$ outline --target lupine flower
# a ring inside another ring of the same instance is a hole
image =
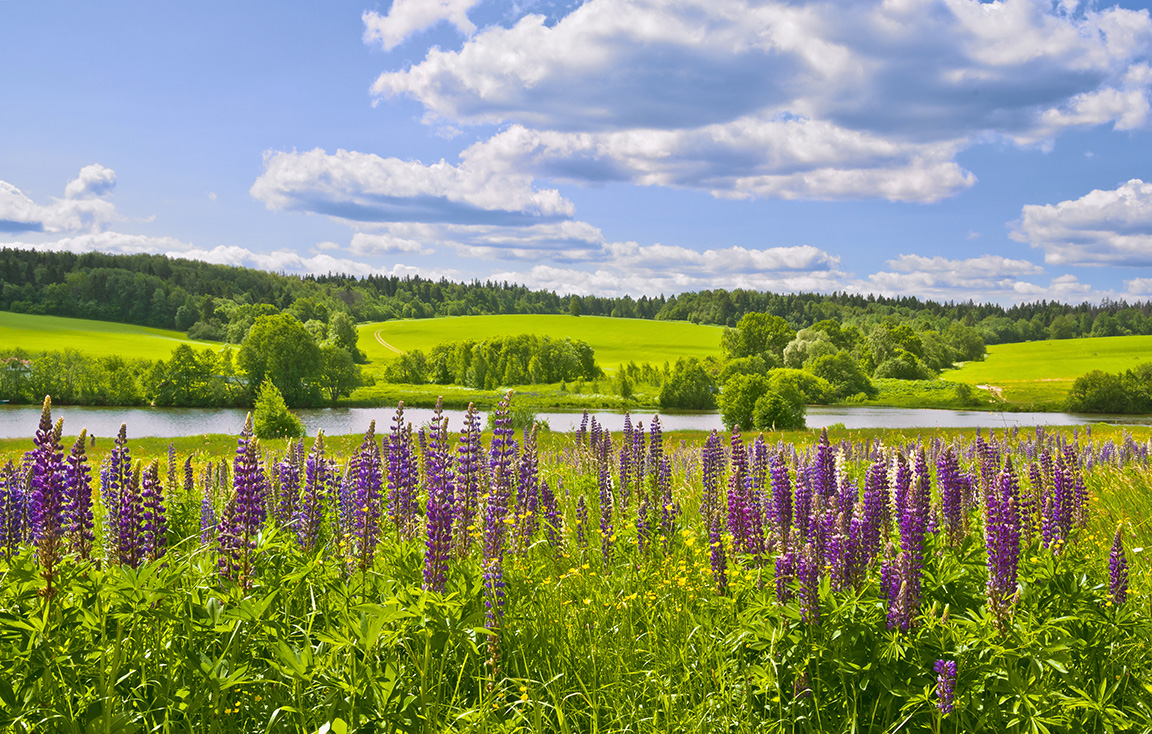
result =
[[[788,603],[792,596],[792,584],[795,578],[797,569],[797,557],[795,551],[786,550],[777,556],[775,566],[776,598],[780,604]]]
[[[985,528],[985,538],[988,557],[987,563],[988,569],[987,594],[989,605],[1001,620],[1007,613],[1011,599],[1016,592],[1020,542],[1020,520],[1018,508],[1018,484],[1010,457],[1005,459],[1004,466],[997,479],[996,484],[988,494]]]
[[[256,536],[262,528],[266,517],[265,497],[267,493],[266,480],[258,459],[258,443],[252,435],[252,421],[249,413],[239,438],[237,451],[233,463],[233,485],[217,528],[217,539],[219,567],[221,575],[247,587],[253,568]]]
[[[107,511],[105,517],[105,536],[108,544],[107,555],[109,562],[136,568],[141,562],[140,535],[140,515],[139,478],[131,467],[130,451],[127,445],[126,427],[123,423],[107,460],[107,465],[102,473],[102,493]]]
[[[194,473],[192,459],[192,454],[187,456],[183,466],[183,490],[186,495],[190,495],[193,491],[194,487]]]
[[[217,522],[216,514],[214,485],[211,473],[211,463],[206,470],[202,491],[200,514],[200,536],[201,544],[205,546],[215,543]]]
[[[11,559],[16,555],[25,536],[24,479],[17,467],[9,460],[0,471],[0,553]]]
[[[546,480],[541,482],[540,495],[541,512],[545,522],[545,529],[549,542],[554,549],[560,549],[562,541],[563,519],[559,509],[556,497]]]
[[[515,520],[515,540],[513,547],[516,552],[522,552],[529,546],[536,534],[539,523],[539,470],[538,466],[536,425],[533,424],[525,438],[523,450],[516,463],[518,485]]]
[[[619,465],[616,497],[619,501],[621,508],[625,510],[629,507],[630,491],[634,481],[634,475],[637,468],[634,464],[633,428],[630,413],[625,412],[621,445],[619,453]]]
[[[327,464],[324,457],[324,437],[322,431],[318,431],[314,444],[306,460],[304,485],[297,508],[295,523],[296,537],[299,547],[306,551],[314,550],[319,541],[323,517],[323,500],[328,482],[327,473]]]
[[[411,426],[405,423],[403,415],[403,401],[398,404],[389,437],[389,445],[387,469],[388,473],[388,514],[397,528],[402,539],[409,540],[415,537],[417,521],[417,502],[416,491],[418,484],[417,459],[413,456]]]
[[[482,562],[486,613],[486,627],[494,633],[489,636],[489,666],[494,678],[499,664],[499,634],[505,606],[505,586],[503,570],[503,561],[506,548],[506,520],[509,510],[510,491],[514,480],[515,443],[511,426],[510,405],[512,392],[508,391],[495,410],[493,437],[489,454],[489,489],[484,506],[483,533],[483,558]]]
[[[660,476],[664,458],[664,451],[662,426],[658,415],[654,415],[649,428],[649,436],[645,466],[650,485],[653,489],[651,500],[653,507],[662,505],[662,494],[659,490]]]
[[[799,540],[804,543],[811,536],[814,522],[813,512],[814,500],[810,472],[805,469],[798,469],[796,476],[793,507],[793,523],[799,532]]]
[[[641,494],[637,507],[636,527],[637,533],[637,546],[640,553],[642,554],[647,550],[650,530],[649,507],[648,496]]]
[[[426,545],[424,579],[424,589],[443,593],[446,584],[448,572],[448,560],[452,547],[452,529],[454,517],[454,491],[450,449],[448,443],[447,418],[441,418],[442,401],[438,399],[429,437],[425,481],[428,496],[426,512]]]
[[[577,500],[575,528],[577,545],[583,548],[587,548],[587,538],[585,529],[588,522],[588,514],[587,503],[584,495],[580,495]]]
[[[1126,602],[1128,588],[1129,572],[1122,536],[1122,525],[1118,525],[1115,534],[1109,557],[1109,594],[1113,604],[1120,606]]]
[[[45,397],[39,426],[36,432],[27,505],[32,538],[47,586],[47,593],[51,594],[56,565],[63,553],[67,504],[65,477],[65,468],[60,444],[62,429],[62,421],[53,426],[51,418],[51,397]]]
[[[811,473],[813,491],[815,495],[825,497],[835,494],[838,487],[835,478],[835,461],[828,437],[826,427],[821,432]]]
[[[151,561],[164,555],[167,543],[167,525],[163,497],[163,489],[158,476],[158,462],[154,461],[143,471],[141,478],[141,524],[140,531],[141,553],[144,560]]]
[[[774,452],[770,460],[771,490],[771,519],[777,534],[781,541],[782,545],[786,546],[787,540],[792,522],[792,490],[789,472],[782,453]]]
[[[937,660],[934,666],[934,670],[937,675],[936,693],[937,699],[937,706],[942,714],[948,714],[953,710],[957,672],[957,665],[955,661]]]
[[[796,564],[796,574],[798,582],[798,596],[803,620],[812,625],[818,625],[820,617],[819,596],[819,583],[820,567],[815,548],[809,543],[799,555]]]
[[[283,528],[290,528],[297,514],[297,508],[299,501],[301,478],[301,465],[296,441],[290,441],[286,449],[284,457],[275,465],[276,476],[278,483],[278,493],[275,511],[275,518],[278,525]]]
[[[962,507],[964,488],[958,459],[952,446],[948,446],[940,456],[937,462],[937,484],[940,497],[942,517],[947,543],[954,546],[960,543],[964,534]]]
[[[600,465],[599,480],[599,498],[601,539],[603,564],[606,569],[610,566],[612,556],[615,533],[613,526],[613,517],[614,507],[610,473],[607,452],[608,443],[604,441]]]
[[[65,519],[66,533],[71,550],[84,559],[90,559],[92,546],[95,539],[90,472],[85,451],[87,440],[86,430],[82,430],[74,444],[66,460],[65,477],[65,495],[68,504],[65,510]]]
[[[377,544],[383,479],[382,459],[375,435],[375,422],[371,421],[357,456],[352,482],[352,499],[351,556],[360,572],[366,572],[372,565]]]
[[[462,557],[467,556],[470,550],[477,515],[481,484],[483,479],[482,468],[480,421],[474,406],[470,403],[464,419],[464,426],[461,432],[456,459],[456,489],[455,500],[456,510],[454,535],[458,554]]]

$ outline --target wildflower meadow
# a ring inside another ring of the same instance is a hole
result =
[[[611,434],[587,416],[573,436],[512,429],[510,393],[486,433],[475,410],[457,427],[440,418],[413,427],[400,406],[385,429],[370,428],[357,449],[338,455],[320,435],[271,451],[245,426],[230,457],[197,452],[138,457],[127,426],[100,462],[90,461],[84,431],[68,446],[48,400],[26,452],[0,465],[0,728],[21,732],[803,732],[1152,731],[1152,600],[1144,557],[1150,444],[1118,433],[1099,439],[1088,429],[1010,430],[887,441],[869,435],[832,442],[824,432],[786,442],[773,433],[664,436],[658,417]]]

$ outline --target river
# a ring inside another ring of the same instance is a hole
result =
[[[808,408],[807,425],[814,429],[840,424],[847,428],[932,428],[936,427],[979,428],[1029,427],[1040,425],[1082,425],[1096,423],[1152,424],[1152,416],[1120,416],[1033,412],[1013,413],[872,407],[818,406]],[[96,436],[113,436],[124,422],[131,437],[170,437],[215,433],[238,434],[243,425],[245,411],[237,409],[163,408],[120,408],[53,406],[53,418],[64,418],[65,434],[74,435],[83,427]],[[311,436],[321,429],[328,435],[364,433],[372,420],[377,421],[377,432],[387,431],[395,410],[384,408],[336,408],[297,411]],[[40,409],[35,407],[0,405],[0,438],[32,437],[38,424]],[[723,428],[718,413],[659,413],[664,431],[687,430],[709,431]],[[537,414],[554,431],[573,431],[580,425],[581,413],[546,413]],[[590,411],[609,431],[622,431],[624,415],[616,412]],[[407,408],[404,417],[419,427],[431,420],[432,409]],[[462,427],[464,410],[445,410],[451,431]],[[632,412],[632,422],[649,424],[653,416],[651,411]]]

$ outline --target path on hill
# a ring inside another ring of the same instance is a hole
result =
[[[386,348],[394,352],[399,355],[405,354],[404,352],[398,349],[387,342],[382,338],[380,329],[374,333],[375,340]]]

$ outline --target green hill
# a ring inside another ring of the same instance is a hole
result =
[[[218,343],[191,341],[180,332],[112,322],[6,312],[0,312],[0,344],[4,348],[17,348],[33,353],[73,349],[90,356],[118,355],[127,358],[168,359],[177,345],[188,344],[197,349],[207,348],[218,349]]]
[[[660,366],[666,361],[673,363],[680,357],[720,357],[721,327],[678,322],[586,316],[554,315],[491,315],[380,322],[359,326],[359,346],[375,364],[390,360],[402,352],[417,349],[427,352],[439,343],[466,340],[481,341],[492,337],[528,334],[558,338],[569,337],[587,342],[594,349],[597,362],[608,372],[620,364],[632,361]]]
[[[960,369],[946,374],[947,380],[997,388],[1002,397],[1009,403],[1032,404],[1062,402],[1076,378],[1092,370],[1118,373],[1144,362],[1152,361],[1152,336],[1139,335],[1040,341],[989,346],[986,361],[965,363]]]

